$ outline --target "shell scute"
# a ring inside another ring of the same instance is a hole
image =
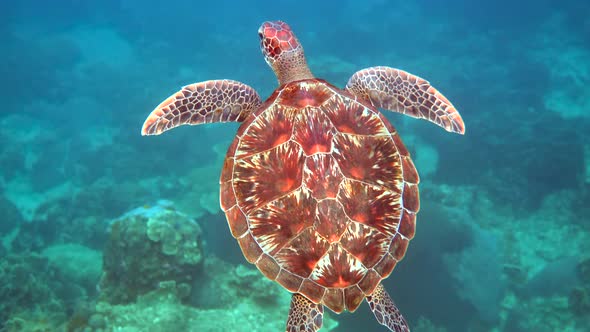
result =
[[[232,181],[234,163],[235,159],[233,157],[231,158],[226,158],[223,165],[220,180],[220,184],[224,182]],[[230,145],[230,149],[232,149],[232,145],[231,147]],[[234,147],[233,147],[234,150],[236,148]]]
[[[335,151],[333,155],[345,177],[377,185],[384,186],[392,190],[399,190],[399,186],[402,181],[401,161],[395,144],[392,140],[390,136],[366,136],[346,134],[339,134],[334,138]]]
[[[361,289],[366,296],[372,294],[376,286],[378,285],[382,278],[381,277],[375,270],[371,269],[366,274],[362,280],[358,283],[359,288]]]
[[[285,86],[282,90],[278,99],[278,104],[292,107],[301,108],[308,106],[320,106],[334,94],[327,86],[320,84],[315,84],[312,82],[300,82],[298,83],[292,83]]]
[[[342,237],[341,244],[346,251],[357,258],[367,268],[371,268],[380,261],[382,257],[388,253],[391,237],[383,233],[376,229],[357,222],[350,222],[346,231]]]
[[[402,217],[400,221],[398,232],[405,237],[409,239],[411,239],[414,237],[415,233],[416,214],[413,212],[404,209]]]
[[[284,269],[281,269],[276,279],[276,281],[282,285],[284,287],[291,292],[297,292],[299,289],[303,281],[303,278],[292,273]]]
[[[317,232],[320,236],[330,243],[341,241],[341,237],[350,221],[343,209],[341,204],[337,201],[333,199],[325,199],[318,202],[316,218],[314,225]]]
[[[309,299],[315,303],[320,303],[322,300],[326,291],[326,288],[308,279],[304,279],[304,280],[299,290],[299,292],[306,295]]]
[[[340,313],[344,310],[345,306],[344,301],[344,293],[343,289],[337,288],[328,288],[325,293],[323,299],[323,303],[336,313]]]
[[[270,150],[261,152],[257,154],[236,160],[234,167],[234,173],[233,180],[237,201],[244,211],[248,214],[254,209],[274,200],[290,192],[301,185],[303,169],[304,157],[303,153],[298,144],[289,141]]]
[[[389,135],[389,132],[383,124],[383,120],[373,112],[361,104],[348,100],[342,100],[342,98],[335,97],[326,102],[325,113],[327,116],[339,132],[346,134],[361,135]]]
[[[242,237],[238,238],[238,242],[243,253],[246,259],[250,263],[255,263],[262,254],[263,253],[260,247],[250,233],[245,233]]]
[[[349,287],[344,290],[345,303],[347,311],[353,312],[356,310],[364,298],[365,296],[361,290],[357,285],[356,285]]]
[[[364,275],[366,271],[366,269],[358,259],[343,249],[340,244],[332,244],[328,251],[317,263],[316,267],[310,275],[310,279],[325,287],[330,287],[343,288],[358,283]]]
[[[261,247],[263,251],[272,255],[276,254],[282,247],[286,245],[296,237],[303,235],[301,232],[308,227],[313,225],[315,214],[316,201],[311,196],[308,191],[302,190],[298,190],[253,211],[249,216],[250,231]]]
[[[227,218],[231,233],[234,238],[238,238],[244,235],[249,230],[249,226],[246,217],[243,213],[238,206],[234,206],[227,210],[226,213]]]
[[[236,199],[235,195],[233,191],[233,185],[231,181],[228,181],[220,183],[220,205],[222,209],[222,210],[227,211],[233,207],[236,206]]]
[[[292,134],[295,121],[295,113],[293,109],[278,107],[271,107],[263,116],[259,116],[251,125],[247,135],[243,136],[240,142],[240,147],[236,154],[236,158],[240,158],[274,148],[290,140]]]
[[[316,154],[307,158],[304,171],[304,184],[312,193],[315,198],[319,200],[327,198],[336,198],[340,184],[343,180],[343,176],[336,162],[332,156],[327,154]]]
[[[267,254],[262,254],[256,263],[257,268],[268,278],[271,280],[275,280],[280,270],[280,266],[276,263],[275,259]]]
[[[387,277],[392,271],[397,263],[397,261],[389,254],[387,254],[387,255],[383,257],[381,261],[374,267],[374,270],[383,278]]]
[[[302,148],[307,156],[308,156],[318,153],[326,153],[332,151],[332,144],[334,133],[334,127],[324,112],[317,108],[311,108],[306,111],[297,113],[296,125],[293,138]]]
[[[359,181],[349,180],[345,180],[342,184],[338,197],[343,206],[346,213],[353,221],[372,227],[389,236],[393,236],[397,231],[398,226],[401,213],[400,193],[390,191],[378,186],[368,185]]]
[[[403,196],[403,202],[404,208],[415,213],[419,211],[420,205],[419,198],[418,185],[406,182],[404,185]]]
[[[409,156],[402,156],[401,158],[402,162],[403,176],[405,181],[409,183],[415,184],[419,183],[419,176],[415,167],[412,161]]]
[[[390,252],[392,256],[393,256],[395,260],[400,261],[404,256],[407,249],[408,244],[409,240],[398,233],[394,238],[390,246]]]
[[[321,258],[325,255],[329,248],[329,243],[319,235],[317,233],[314,229],[310,227],[304,231],[282,248],[275,256],[279,264],[288,271],[305,278],[309,277],[316,267]]]

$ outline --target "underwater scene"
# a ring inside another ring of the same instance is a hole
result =
[[[0,82],[3,105],[0,115],[0,332],[279,331],[319,331],[510,332],[590,331],[590,19],[590,1],[498,1],[298,0],[272,1],[4,0],[0,2]]]

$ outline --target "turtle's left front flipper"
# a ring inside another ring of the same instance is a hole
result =
[[[253,111],[260,106],[261,100],[258,94],[252,87],[240,82],[229,80],[212,80],[184,86],[181,90],[169,97],[154,109],[145,121],[141,131],[142,135],[158,135],[172,128],[185,124],[195,125],[204,123],[223,122],[241,122]]]
[[[383,66],[367,68],[356,72],[349,80],[345,89],[360,98],[370,102],[373,106],[405,114],[413,117],[426,119],[442,127],[449,132],[464,134],[465,128],[463,120],[451,102],[425,80],[402,70]]]
[[[302,295],[295,293],[292,296],[291,305],[287,322],[286,332],[315,332],[319,330],[323,323],[323,305],[314,303]]]
[[[393,301],[381,283],[379,284],[371,295],[366,298],[369,305],[379,323],[389,328],[390,331],[399,332],[410,332],[409,326],[401,314]]]

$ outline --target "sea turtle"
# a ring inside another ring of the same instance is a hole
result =
[[[317,331],[322,325],[323,305],[337,313],[347,310],[353,312],[365,298],[378,321],[393,331],[409,331],[408,325],[381,283],[404,256],[409,241],[414,237],[416,214],[419,209],[418,174],[408,152],[394,128],[376,108],[380,108],[429,120],[451,132],[464,134],[464,122],[451,103],[425,80],[401,70],[388,67],[372,67],[355,72],[343,90],[313,75],[307,65],[302,46],[288,25],[282,21],[264,22],[258,32],[265,60],[278,77],[279,86],[264,103],[256,91],[248,85],[232,80],[214,80],[188,85],[162,102],[147,118],[142,129],[142,135],[157,135],[180,125],[219,122],[242,122],[228,150],[220,178],[220,205],[226,215],[231,233],[236,238],[247,261],[254,264],[267,277],[293,293],[286,331]]]

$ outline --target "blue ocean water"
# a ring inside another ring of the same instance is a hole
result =
[[[414,331],[590,331],[590,91],[590,4],[579,1],[405,1],[223,1],[202,3],[193,1],[4,1],[0,2],[0,38],[2,53],[0,83],[3,105],[0,120],[0,331],[274,331],[283,329],[289,308],[289,293],[263,277],[244,259],[219,207],[219,177],[226,152],[238,128],[237,122],[180,127],[157,137],[141,137],[142,122],[159,103],[185,85],[206,80],[228,78],[249,84],[265,99],[277,86],[277,79],[261,55],[257,32],[261,22],[279,19],[289,23],[304,46],[312,73],[342,88],[355,71],[377,65],[396,67],[426,79],[456,105],[466,124],[466,135],[451,134],[428,122],[383,110],[406,144],[421,175],[421,204],[416,233],[405,256],[384,284]],[[365,303],[355,313],[327,314],[324,331],[384,331]]]

